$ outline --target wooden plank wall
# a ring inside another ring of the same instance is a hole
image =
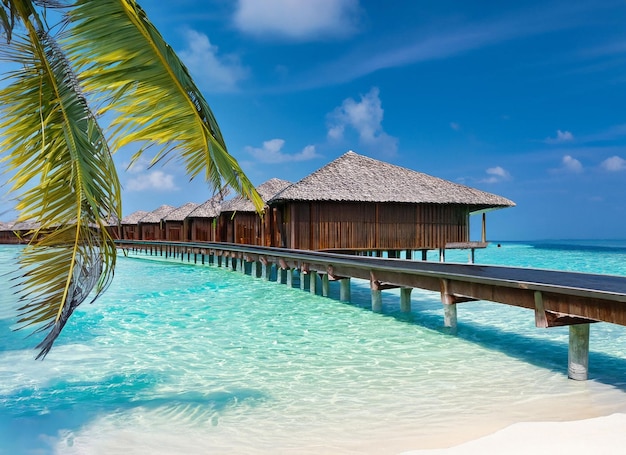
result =
[[[317,250],[322,249],[341,249],[394,250],[427,248],[431,249],[442,248],[449,242],[469,242],[469,208],[462,205],[366,203],[314,202],[312,203],[295,203],[282,206],[283,228],[283,237],[288,248],[292,248]]]
[[[190,241],[217,241],[216,237],[215,218],[189,218],[191,237]]]
[[[166,221],[165,224],[166,240],[171,241],[186,241],[190,239],[184,238],[184,223],[181,221]]]

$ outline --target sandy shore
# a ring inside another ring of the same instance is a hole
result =
[[[566,453],[570,455],[604,455],[624,453],[626,449],[626,414],[613,414],[613,415],[584,420],[565,422],[539,422],[517,423],[488,436],[453,447],[444,449],[420,450],[404,452],[401,455],[476,455],[489,454],[526,455],[532,453],[533,455]]]

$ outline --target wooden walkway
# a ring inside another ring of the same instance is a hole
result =
[[[350,301],[350,278],[361,278],[370,281],[372,293],[372,309],[379,312],[382,307],[381,290],[400,287],[401,309],[410,312],[410,294],[413,287],[440,292],[444,311],[444,324],[454,330],[457,323],[456,304],[469,301],[484,300],[531,309],[535,314],[536,327],[570,326],[568,374],[571,379],[586,380],[588,375],[589,323],[602,321],[626,326],[626,277],[594,274],[511,267],[404,260],[301,250],[295,250],[238,244],[118,240],[120,248],[144,251],[148,254],[179,258],[190,262],[213,263],[269,279],[272,267],[276,269],[277,281],[291,284],[294,270],[300,271],[302,290],[307,279],[311,293],[317,292],[319,280],[322,295],[328,295],[328,283],[332,280],[340,280],[340,301]]]

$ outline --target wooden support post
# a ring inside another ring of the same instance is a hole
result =
[[[290,268],[286,270],[286,285],[290,288],[294,287],[293,286],[293,269]]]
[[[427,256],[428,250],[424,249],[422,251],[421,249],[422,256],[421,254],[422,261],[426,261],[427,260]]]
[[[338,281],[340,281],[340,301],[345,302],[350,302],[351,298],[351,295],[350,278],[344,278]]]
[[[382,297],[381,284],[379,280],[378,280],[374,271],[370,271],[370,277],[371,299],[372,312],[382,312]]]
[[[245,261],[243,257],[242,257],[238,259],[238,270],[243,274],[245,274]]]
[[[482,222],[481,241],[482,243],[486,243],[486,213],[483,212],[482,215]]]
[[[286,275],[285,273],[286,271],[277,265],[276,268],[276,283],[279,284],[284,284],[286,280]]]
[[[401,311],[404,312],[410,312],[411,310],[411,293],[413,288],[408,288],[404,287],[400,289],[400,303]]]
[[[445,262],[445,248],[439,248],[439,261],[441,262]]]
[[[309,278],[309,274],[305,274],[301,268],[299,271],[300,284],[300,288],[301,290],[305,290],[306,288],[306,282]]]
[[[330,290],[329,279],[328,274],[324,273],[321,277],[322,277],[322,296],[327,297],[329,296]]]
[[[412,250],[408,249],[406,251],[406,258],[407,260],[411,260],[412,258]]]
[[[546,328],[549,326],[543,302],[543,297],[541,291],[534,291],[535,311],[535,321],[536,327],[541,328]]]
[[[372,288],[371,291],[371,299],[372,311],[378,313],[382,312],[382,291],[378,289]]]
[[[568,363],[568,376],[570,379],[583,381],[588,379],[588,364],[589,346],[590,324],[569,325],[569,340]]]
[[[258,278],[259,276],[259,262],[257,261],[253,261],[251,264],[251,276],[255,278]]]
[[[315,271],[311,271],[308,275],[309,275],[309,289],[311,294],[316,294],[317,290],[317,274]]]
[[[261,264],[261,274],[262,278],[268,281],[270,280],[271,268],[271,263],[267,263],[263,262]]]
[[[217,263],[218,267],[222,267],[222,257],[223,256],[219,255],[217,257]]]
[[[448,289],[448,279],[441,279],[441,300],[443,304],[444,314],[444,326],[450,328],[453,333],[455,333],[457,328],[457,310],[455,301],[453,295],[449,294]]]

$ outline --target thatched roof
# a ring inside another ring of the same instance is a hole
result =
[[[149,213],[149,212],[141,210],[138,210],[125,217],[121,220],[121,224],[124,225],[131,225],[136,224]]]
[[[192,211],[186,216],[189,218],[214,218],[219,216],[223,202],[224,197],[226,197],[230,192],[230,188],[225,188],[204,203],[199,205]]]
[[[12,224],[11,223],[1,222],[0,220],[0,231],[10,231],[11,229]]]
[[[268,201],[278,193],[290,185],[291,185],[291,182],[277,178],[273,178],[256,187],[256,189],[264,203]],[[230,200],[224,202],[221,209],[222,212],[255,212],[256,209],[253,203],[247,199],[241,196],[238,196]]]
[[[165,221],[183,221],[194,209],[198,207],[198,204],[193,202],[188,202],[182,206],[168,213],[163,219]]]
[[[139,224],[150,223],[160,223],[162,219],[166,217],[170,213],[177,208],[167,205],[162,205],[139,220]]]
[[[28,221],[15,222],[11,225],[10,229],[14,231],[29,231],[37,229],[40,227],[40,223],[33,220],[26,220]]]
[[[469,205],[472,212],[484,210],[514,206],[514,202],[503,197],[374,159],[350,151],[335,160],[277,194],[268,202],[273,203],[287,201],[333,201],[356,202],[381,202],[455,204]]]

